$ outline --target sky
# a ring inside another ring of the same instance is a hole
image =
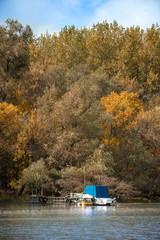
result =
[[[47,30],[51,34],[59,32],[65,25],[70,26],[74,25],[79,28],[84,27],[90,28],[94,24],[105,21],[111,23],[115,20],[124,27],[137,26],[137,25],[144,29],[149,28],[154,24],[158,23],[160,26],[160,0],[0,0],[0,25],[5,25],[5,21],[9,18],[17,20],[24,26],[29,25],[32,29],[35,35],[45,34]]]

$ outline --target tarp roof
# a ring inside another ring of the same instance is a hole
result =
[[[109,198],[109,195],[107,186],[98,185],[94,185],[92,186],[86,186],[84,192],[85,193],[90,195],[94,197],[95,198]]]

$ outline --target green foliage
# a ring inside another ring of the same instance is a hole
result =
[[[42,196],[45,191],[49,191],[50,189],[54,189],[55,185],[55,180],[59,178],[58,172],[53,169],[51,170],[53,171],[49,171],[45,164],[43,159],[41,159],[36,162],[33,162],[29,167],[24,169],[23,172],[22,176],[19,181],[18,186],[18,188],[22,188],[20,187],[25,186],[26,190],[34,192],[37,194],[40,193]]]

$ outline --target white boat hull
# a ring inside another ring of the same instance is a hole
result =
[[[82,198],[85,199],[93,199],[93,204],[96,205],[104,206],[109,205],[113,205],[114,204],[115,206],[116,202],[115,197],[114,199],[110,198],[92,198],[94,197],[88,194],[83,194]]]
[[[102,205],[106,206],[104,205],[109,205],[113,204],[113,199],[109,198],[95,198],[94,203],[95,205],[99,205],[104,206]]]

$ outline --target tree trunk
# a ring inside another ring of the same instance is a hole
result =
[[[43,196],[43,185],[41,188],[41,196]]]

